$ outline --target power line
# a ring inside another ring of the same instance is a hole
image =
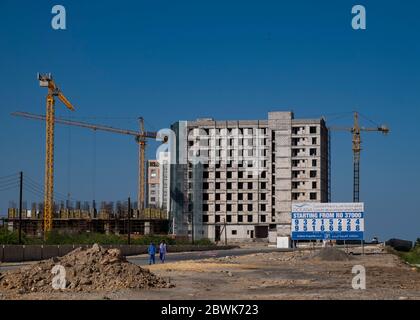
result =
[[[18,178],[14,178],[12,179],[4,180],[0,180],[0,185],[3,184],[7,184],[11,182],[15,182],[19,180]]]
[[[19,185],[14,185],[12,186],[0,189],[0,192],[11,190],[15,188],[19,187]]]
[[[28,185],[26,185],[25,187],[24,185],[24,190],[38,197],[41,197],[41,200],[44,196],[44,193],[38,190],[33,188]],[[56,196],[55,195],[55,199],[59,201],[67,201],[65,200],[67,199]]]
[[[16,173],[12,174],[3,176],[0,176],[0,180],[13,178],[17,178],[18,177],[18,173]]]
[[[23,188],[25,191],[30,193],[36,196],[41,198],[42,200],[43,196],[43,193],[42,193],[31,188],[27,186],[24,186]]]
[[[20,184],[18,182],[14,182],[12,183],[1,185],[0,186],[1,189],[6,188],[12,187]]]
[[[15,183],[19,183],[19,180],[17,179],[13,179],[15,180],[1,181],[0,182],[0,187],[3,186]]]
[[[27,188],[33,191],[34,192],[36,192],[39,196],[43,197],[44,195],[44,191],[41,189],[37,188],[30,184],[26,183],[26,187],[24,184],[24,188]],[[55,193],[54,194],[54,198],[58,200],[64,201],[67,200],[66,197],[62,196],[63,195],[59,195]]]
[[[44,194],[44,187],[33,179],[27,176],[25,176],[26,180],[24,184],[31,186],[32,188],[36,190],[40,193]],[[54,191],[54,195],[57,199],[62,200],[67,200],[78,201],[75,199],[70,197],[70,198],[64,194],[60,192]]]

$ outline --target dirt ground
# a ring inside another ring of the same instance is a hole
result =
[[[149,270],[176,286],[172,288],[146,289],[128,289],[106,292],[66,292],[11,294],[6,291],[0,291],[0,299],[140,299],[144,300],[153,299],[249,299],[253,300],[266,299],[414,299],[420,299],[420,272],[401,261],[394,255],[383,252],[375,254],[355,255],[348,261],[324,261],[313,258],[314,252],[308,251],[297,251],[295,252],[281,252],[259,253],[247,255],[160,264],[152,265]],[[366,273],[366,290],[356,290],[352,288],[352,280],[354,276],[351,269],[356,265],[361,265],[365,267]]]

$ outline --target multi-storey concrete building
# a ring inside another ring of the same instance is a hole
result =
[[[152,208],[158,208],[160,201],[159,197],[160,191],[160,173],[159,162],[156,160],[148,160],[147,163],[147,201],[146,206]]]
[[[159,207],[164,210],[170,211],[170,161],[169,152],[160,152],[158,157],[159,169],[160,173],[159,190]]]
[[[171,210],[175,224],[174,229],[177,234],[192,234],[195,239],[203,237],[218,241],[225,238],[241,241],[256,238],[268,238],[269,234],[276,236],[290,236],[291,216],[291,205],[294,200],[300,202],[307,201],[328,202],[328,132],[323,119],[294,119],[293,112],[269,112],[268,120],[240,121],[216,121],[209,119],[175,123],[172,128],[176,135],[176,150],[171,171],[171,193],[172,205]]]

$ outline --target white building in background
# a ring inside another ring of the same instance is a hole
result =
[[[147,207],[152,208],[158,208],[160,199],[159,200],[160,186],[160,173],[159,162],[156,160],[148,160],[147,163]]]
[[[169,152],[160,152],[159,155],[158,160],[160,172],[159,191],[159,207],[169,212],[170,210],[170,157]]]
[[[170,161],[169,152],[159,152],[157,160],[147,160],[147,207],[153,208],[157,208],[165,210],[169,212],[170,208]]]

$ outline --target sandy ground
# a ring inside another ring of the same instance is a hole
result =
[[[420,272],[400,261],[398,257],[385,253],[362,255],[355,255],[350,261],[320,261],[310,258],[312,251],[298,251],[296,252],[281,252],[259,253],[235,257],[216,258],[151,265],[150,270],[160,276],[174,284],[174,288],[139,290],[123,290],[115,292],[58,292],[51,294],[36,293],[12,295],[4,291],[0,291],[0,299],[167,299],[171,300],[176,299],[272,299],[420,299]],[[361,265],[365,267],[366,273],[366,290],[356,290],[352,288],[352,280],[355,275],[351,272],[354,265]]]

